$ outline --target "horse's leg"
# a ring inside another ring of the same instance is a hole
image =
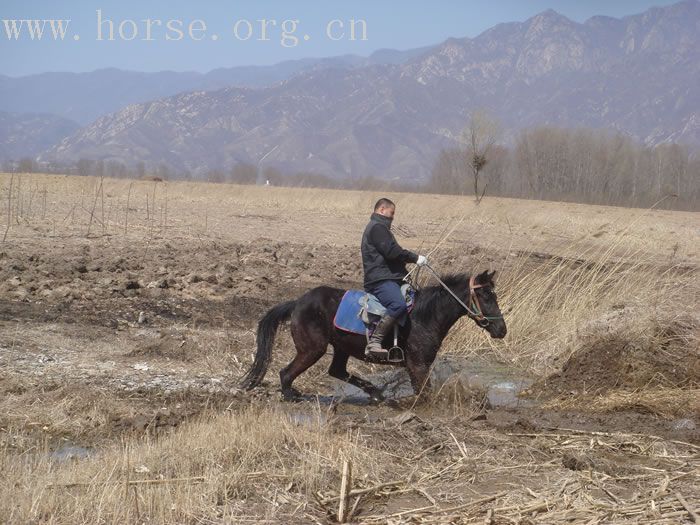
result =
[[[301,374],[318,361],[326,352],[328,344],[328,339],[326,335],[320,327],[315,325],[308,325],[304,326],[298,322],[293,322],[291,326],[291,331],[297,352],[297,354],[290,364],[280,371],[281,388],[284,399],[288,401],[297,399],[302,394],[292,386],[293,381]]]
[[[330,376],[348,383],[366,392],[370,397],[371,402],[376,403],[383,401],[382,391],[372,383],[364,379],[349,373],[347,370],[347,363],[350,355],[347,352],[334,348],[333,358],[328,372]]]
[[[406,358],[406,363],[407,369],[415,395],[425,399],[429,396],[431,387],[430,380],[430,364],[425,363],[425,361],[419,358],[412,357],[412,353],[408,351]]]

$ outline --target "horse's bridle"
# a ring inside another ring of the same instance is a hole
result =
[[[487,316],[483,315],[479,300],[475,290],[479,288],[484,288],[488,285],[482,284],[477,284],[475,276],[471,276],[469,282],[469,299],[470,305],[468,306],[442,281],[437,273],[429,264],[425,265],[446,291],[450,293],[455,300],[466,310],[468,315],[477,322],[480,327],[485,328],[489,326],[491,320],[502,319],[504,316]]]
[[[469,314],[477,323],[481,327],[486,328],[490,323],[490,319],[483,315],[479,299],[475,291],[476,289],[485,287],[485,284],[476,284],[475,276],[471,276],[469,282],[470,305],[473,309],[473,311],[467,308]]]

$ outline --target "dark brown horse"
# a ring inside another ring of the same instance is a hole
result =
[[[282,392],[285,400],[295,400],[301,395],[292,385],[295,379],[325,355],[329,343],[333,348],[333,358],[328,372],[332,377],[345,381],[363,390],[376,402],[383,400],[380,388],[363,379],[348,373],[346,366],[350,356],[366,361],[373,361],[365,356],[366,337],[341,331],[334,327],[334,317],[345,290],[323,286],[311,290],[296,300],[282,303],[270,309],[259,322],[257,333],[257,350],[253,365],[241,382],[243,388],[252,389],[263,380],[270,362],[275,335],[280,324],[291,319],[291,332],[297,353],[291,363],[280,372]],[[507,330],[496,297],[493,273],[484,272],[473,277],[464,274],[448,276],[443,281],[459,300],[442,286],[425,287],[416,293],[415,306],[399,334],[399,346],[405,350],[405,362],[415,394],[428,390],[430,368],[444,339],[455,322],[464,315],[468,315],[494,338],[504,338]]]

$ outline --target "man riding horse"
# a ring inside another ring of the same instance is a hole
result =
[[[390,227],[396,206],[386,198],[379,200],[363,237],[362,248],[366,290],[374,294],[388,309],[368,343],[364,333],[343,330],[335,324],[335,318],[342,302],[349,291],[328,286],[317,286],[296,299],[283,302],[272,307],[259,321],[256,336],[256,351],[253,364],[241,381],[242,388],[252,389],[261,383],[271,362],[275,338],[280,325],[288,320],[296,352],[291,362],[280,371],[281,390],[285,400],[300,399],[301,393],[292,385],[296,378],[326,355],[329,346],[333,347],[333,356],[328,372],[332,377],[346,382],[364,391],[374,403],[383,400],[383,390],[346,369],[350,356],[364,361],[392,364],[386,357],[381,343],[392,327],[406,315],[406,307],[399,285],[406,273],[405,263],[410,262],[426,266],[428,259],[401,248],[391,234]],[[439,286],[427,286],[416,292],[409,322],[398,336],[398,342],[406,352],[401,365],[406,367],[415,394],[430,390],[430,369],[445,337],[460,318],[468,316],[493,338],[504,338],[508,331],[495,294],[494,272],[485,271],[477,274],[462,273],[438,277]],[[366,356],[366,347],[379,353],[379,358]]]
[[[392,201],[386,198],[380,198],[375,205],[374,210],[362,236],[361,249],[364,274],[364,290],[376,297],[386,310],[369,339],[364,353],[368,356],[385,357],[389,352],[382,347],[383,340],[389,335],[396,324],[403,325],[407,312],[407,304],[401,290],[403,279],[407,273],[405,263],[414,263],[420,266],[427,264],[427,258],[404,249],[399,245],[391,231],[391,225],[395,214],[396,206]]]

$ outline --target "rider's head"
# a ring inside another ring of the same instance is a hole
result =
[[[376,203],[374,208],[374,212],[390,219],[394,219],[395,210],[396,206],[392,201],[386,198],[380,198]]]

